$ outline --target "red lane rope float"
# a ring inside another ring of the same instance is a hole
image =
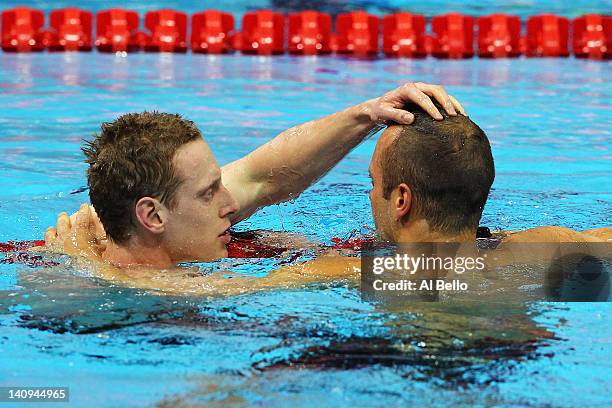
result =
[[[397,57],[422,58],[427,55],[425,30],[426,28],[426,20],[424,16],[407,13],[396,13],[396,14],[385,16],[383,20],[383,51],[387,57]]]
[[[121,9],[109,9],[111,10],[100,11],[96,16],[96,39],[95,43],[99,52],[121,52],[136,51],[143,48],[145,40],[143,34],[137,31],[140,23],[138,14],[134,11]]]
[[[44,24],[44,15],[42,11],[33,9],[28,7],[18,7],[13,9],[3,11],[1,17],[2,29],[2,49],[6,52],[23,52],[42,51],[45,49],[43,28]]]
[[[93,17],[91,12],[75,8],[66,8],[64,9],[53,10],[50,14],[50,29],[48,32],[47,44],[50,51],[90,51],[92,48],[92,25]]]
[[[359,56],[363,56],[377,54],[379,50],[379,29],[380,21],[378,17],[367,13],[363,11],[356,11],[348,13],[342,13],[337,16],[336,23],[336,36],[337,48],[336,52],[340,54],[350,54]]]
[[[213,10],[209,10],[204,12],[196,13],[192,16],[191,29],[191,46],[192,52],[197,53],[222,54],[229,52],[233,49],[231,41],[234,34],[235,23],[234,18],[231,14]]]
[[[527,21],[526,55],[530,57],[569,57],[568,43],[569,35],[569,19],[550,14],[544,14],[530,17]]]
[[[593,14],[589,14],[575,19],[573,22],[573,45],[574,53],[577,58],[585,58],[605,60],[609,59],[612,55],[612,16],[605,16]]]
[[[234,18],[231,14],[214,10],[208,10],[194,14],[191,19],[191,39],[187,43],[188,17],[184,12],[167,9],[147,12],[143,23],[149,33],[140,31],[140,16],[134,11],[116,8],[97,12],[95,46],[101,52],[130,52],[142,50],[153,52],[186,52],[189,44],[194,53],[222,54],[236,50],[247,54],[270,55],[289,53],[299,55],[327,54],[331,52],[360,56],[374,56],[379,54],[379,40],[380,18],[362,11],[339,14],[336,19],[336,31],[332,33],[332,19],[330,15],[312,10],[284,15],[271,10],[260,10],[246,13],[243,18],[241,32],[235,32]],[[612,16],[596,14],[584,15],[573,20],[571,27],[568,19],[550,14],[537,15],[528,18],[526,36],[521,36],[521,17],[502,14],[478,17],[478,55],[485,58],[506,58],[520,55],[562,57],[569,56],[569,32],[572,32],[573,53],[579,58],[606,60],[612,55]],[[431,35],[427,34],[425,17],[406,13],[396,13],[382,17],[383,53],[389,57],[419,58],[430,54],[438,58],[471,58],[474,54],[474,17],[456,13],[434,16],[431,21]],[[91,51],[92,12],[75,8],[67,8],[51,11],[48,30],[44,29],[44,12],[24,6],[2,11],[2,49],[9,52],[54,51]],[[285,25],[288,21],[289,39],[285,40]]]
[[[268,10],[259,10],[261,11],[250,12],[245,14],[242,21],[242,31],[239,35],[239,40],[236,44],[239,50],[246,54],[269,55],[276,55],[285,53],[285,19],[284,15]]]
[[[258,241],[258,236],[255,232],[249,231],[243,232],[231,232],[232,238],[227,247],[229,258],[270,258],[278,256],[288,249],[286,248],[273,246],[262,243]]]
[[[332,52],[331,45],[332,19],[330,15],[314,11],[302,11],[304,12],[294,13],[289,15],[288,40],[288,50],[290,54],[307,55],[328,54]]]
[[[480,57],[489,58],[500,58],[517,57],[521,55],[521,22],[519,17],[505,14],[493,14],[493,15],[481,17],[477,19],[478,31],[478,53]]]
[[[455,13],[451,13],[445,15],[433,17],[432,22],[433,41],[432,50],[432,56],[439,58],[447,58],[452,59],[471,58],[474,54],[474,19],[473,17]]]
[[[150,52],[170,52],[185,53],[187,50],[187,14],[169,9],[163,9],[163,10],[147,12],[145,16],[145,26],[151,34],[146,36],[146,41],[144,46],[144,50]]]

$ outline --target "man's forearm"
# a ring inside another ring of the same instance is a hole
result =
[[[309,186],[325,174],[366,137],[383,128],[374,121],[368,106],[368,101],[331,115],[290,128],[246,156],[251,178],[260,185],[269,204],[295,198]]]

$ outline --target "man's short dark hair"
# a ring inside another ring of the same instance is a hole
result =
[[[104,227],[108,237],[119,244],[128,240],[131,229],[135,226],[134,209],[135,203],[141,198],[147,196],[157,198],[166,205],[172,207],[174,194],[182,181],[175,173],[172,160],[178,148],[187,143],[203,137],[193,122],[183,119],[180,115],[154,112],[124,114],[111,123],[103,123],[99,134],[82,148],[89,166],[87,173],[90,199]]]
[[[388,198],[391,192],[401,183],[407,184],[413,193],[414,207],[418,215],[426,219],[432,230],[444,233],[458,233],[471,229],[476,230],[495,175],[493,159],[488,138],[481,128],[464,115],[450,116],[436,103],[436,105],[444,117],[443,121],[436,121],[419,107],[411,104],[405,107],[416,116],[413,124],[402,126],[401,133],[383,152],[381,160],[384,198]]]

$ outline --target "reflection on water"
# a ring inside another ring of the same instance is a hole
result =
[[[78,62],[76,54],[71,52],[63,53],[57,68],[60,73],[61,82],[67,86],[75,86],[82,85],[84,80],[88,78],[83,78],[80,71],[81,66]]]
[[[178,64],[175,60],[174,54],[168,53],[159,53],[157,63],[158,61],[157,71],[159,74],[158,78],[160,86],[165,87],[171,87],[176,86],[174,82],[176,78],[177,74],[177,70],[178,66],[185,66],[181,64]],[[181,57],[180,55],[175,57]],[[184,71],[182,73],[184,76]]]
[[[118,54],[110,62],[110,77],[108,83],[108,90],[112,92],[119,92],[126,91],[130,80],[135,78],[130,78],[130,73],[135,72],[126,56]]]
[[[32,62],[32,58],[30,55],[18,54],[11,58],[0,58],[0,66],[3,72],[7,72],[9,75],[3,75],[0,81],[0,86],[3,90],[3,92],[15,93],[27,90],[31,88],[33,84],[33,78],[42,76],[41,67],[40,65],[33,66]]]
[[[192,74],[195,81],[202,80],[210,80],[223,79],[225,70],[224,69],[223,57],[216,55],[202,55],[198,57],[197,66],[192,67]]]

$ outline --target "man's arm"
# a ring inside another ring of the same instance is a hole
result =
[[[135,271],[122,270],[106,264],[99,264],[95,271],[96,276],[128,287],[159,291],[161,294],[174,295],[231,296],[269,290],[277,290],[299,288],[309,284],[324,283],[343,281],[356,284],[359,280],[360,274],[360,259],[329,254],[307,262],[283,267],[273,271],[265,277],[254,277],[237,275],[230,272],[200,276],[187,268],[179,268],[168,270],[159,270],[155,269],[147,270],[141,269]]]
[[[223,167],[223,181],[240,205],[240,211],[233,216],[232,222],[236,223],[248,217],[262,207],[298,197],[303,191],[326,173],[355,147],[369,135],[376,132],[389,122],[408,124],[413,121],[413,114],[402,109],[407,102],[415,102],[436,119],[443,119],[429,97],[435,98],[449,114],[465,113],[461,105],[440,86],[420,83],[409,83],[382,96],[325,117],[290,128],[246,156]]]
[[[229,296],[257,292],[267,290],[292,289],[304,287],[305,285],[321,283],[322,284],[341,281],[357,284],[360,278],[361,265],[360,258],[340,256],[336,254],[325,254],[316,259],[302,263],[282,267],[270,272],[266,277],[251,277],[235,276],[231,278],[223,277],[223,274],[215,274],[198,278],[198,285],[185,279],[177,288],[174,281],[166,290],[179,294],[184,294],[195,291],[199,294],[214,296]]]
[[[508,232],[500,244],[491,254],[488,266],[494,267],[518,264],[529,264],[540,265],[547,264],[565,255],[573,253],[578,249],[594,256],[603,257],[609,256],[609,246],[603,246],[598,244],[608,242],[612,236],[611,229],[607,228],[598,229],[581,232],[559,226],[542,226],[519,231]],[[577,242],[582,245],[563,245]]]
[[[573,230],[569,228],[558,226],[543,226],[510,233],[503,239],[503,244],[516,243],[558,243],[581,242],[605,242],[611,237],[610,229],[606,228],[592,230],[581,232]]]

